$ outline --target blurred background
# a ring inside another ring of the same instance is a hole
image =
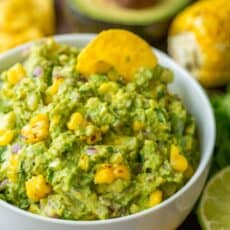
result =
[[[133,31],[146,39],[153,45],[165,49],[166,45],[166,38],[169,25],[175,15],[192,2],[192,0],[0,0],[0,53],[19,44],[46,36],[65,33],[95,33],[108,28],[123,28]]]

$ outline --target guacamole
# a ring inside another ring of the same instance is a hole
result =
[[[178,96],[168,91],[168,83],[173,81],[173,73],[167,68],[157,65],[152,69],[140,68],[136,73],[132,82],[126,83],[114,69],[110,69],[107,74],[94,74],[90,76],[84,76],[76,71],[77,57],[80,51],[74,47],[58,44],[53,39],[48,39],[31,47],[23,63],[18,63],[1,73],[0,94],[0,198],[20,208],[37,214],[54,218],[78,220],[90,220],[114,218],[132,214],[157,205],[172,195],[186,183],[196,169],[199,159],[199,146],[194,119],[187,111]]]

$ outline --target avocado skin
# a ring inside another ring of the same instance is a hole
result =
[[[73,31],[83,33],[98,33],[104,30],[113,28],[117,28],[129,30],[139,35],[152,44],[155,44],[166,37],[169,26],[173,18],[169,18],[160,22],[155,22],[148,25],[127,25],[116,23],[109,23],[91,18],[86,15],[83,13],[69,1],[66,1],[65,9],[64,9],[66,17],[73,30]]]

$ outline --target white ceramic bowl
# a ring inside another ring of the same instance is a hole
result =
[[[3,230],[79,230],[166,230],[172,230],[179,226],[189,213],[200,195],[208,174],[211,158],[215,140],[215,123],[211,107],[208,99],[200,85],[184,70],[180,67],[166,55],[157,50],[154,50],[161,64],[168,67],[174,71],[175,76],[175,80],[170,86],[170,90],[178,94],[182,99],[188,110],[192,113],[196,120],[198,127],[199,138],[201,146],[201,159],[198,168],[192,178],[188,181],[186,185],[175,194],[156,207],[129,216],[113,219],[97,221],[72,221],[46,218],[26,212],[3,201],[0,201],[0,229]],[[32,44],[30,43],[21,46],[0,55],[0,70],[4,69],[16,62],[22,60],[22,51]],[[56,41],[79,47],[83,47],[92,39],[94,35],[62,35],[56,37]]]

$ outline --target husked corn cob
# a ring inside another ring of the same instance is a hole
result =
[[[186,68],[205,86],[210,87],[220,86],[225,84],[230,83],[230,7],[229,0],[205,0],[197,2],[183,11],[182,13],[177,16],[171,26],[168,42],[168,49],[171,56],[176,59],[176,61]]]

